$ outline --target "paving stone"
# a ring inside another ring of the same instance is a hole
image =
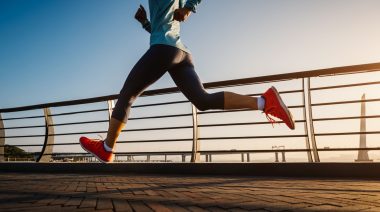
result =
[[[79,206],[81,204],[82,200],[82,198],[69,198],[71,199],[67,201],[64,205],[65,206]]]
[[[93,210],[96,206],[97,200],[96,198],[87,198],[83,199],[83,200],[80,205],[79,208],[93,208]]]
[[[362,210],[360,211],[367,212],[379,212],[380,211],[380,207],[373,207],[368,209]]]
[[[31,203],[21,203],[15,202],[12,202],[8,203],[4,203],[0,204],[0,211],[7,209],[18,208],[22,208],[31,207],[34,205]]]
[[[136,211],[147,212],[152,212],[153,210],[147,206],[142,202],[138,201],[131,201],[130,204],[132,208]]]
[[[127,200],[121,199],[113,199],[112,202],[113,200],[113,205],[116,212],[133,212],[133,210]]]
[[[113,209],[113,205],[111,199],[103,198],[98,198],[96,208],[98,210]]]
[[[148,202],[145,204],[155,211],[164,212],[171,212],[174,211],[169,208],[159,203],[152,202]]]
[[[68,200],[69,202],[70,197],[64,196],[60,196],[62,197],[59,197],[53,201],[48,204],[52,205],[64,205]]]
[[[207,212],[207,210],[201,208],[196,206],[191,206],[187,207],[187,209],[193,212]]]
[[[189,212],[191,211],[183,207],[173,204],[169,205],[167,205],[165,206],[175,212]]]
[[[46,205],[52,202],[59,197],[56,196],[48,196],[44,198],[34,203],[34,204],[45,205]]]
[[[248,210],[244,210],[240,208],[232,208],[228,210],[231,212],[245,212]]]

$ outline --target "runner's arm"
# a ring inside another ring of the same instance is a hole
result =
[[[141,4],[137,11],[135,15],[135,19],[141,23],[143,28],[148,32],[151,33],[151,24],[147,18],[147,15],[145,10],[143,6]]]
[[[181,8],[176,9],[174,12],[174,14],[173,19],[177,21],[183,22],[187,20],[191,13],[192,12],[196,13],[196,7],[200,4],[201,0],[187,0],[184,6],[183,7],[180,5]]]
[[[184,7],[190,10],[194,13],[196,13],[196,9],[199,4],[200,4],[202,0],[187,0]]]

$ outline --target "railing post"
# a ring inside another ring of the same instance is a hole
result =
[[[279,162],[278,153],[276,150],[275,155],[275,162]]]
[[[36,161],[39,162],[49,162],[52,157],[53,148],[54,140],[54,131],[53,120],[51,116],[50,117],[51,113],[49,108],[44,108],[45,124],[45,137],[44,144],[43,146],[40,154]]]
[[[303,99],[302,99],[304,107],[303,108],[303,117],[305,121],[304,126],[304,130],[306,134],[305,142],[306,144],[306,148],[308,149],[307,154],[308,158],[308,162],[313,162],[313,158],[312,157],[310,145],[309,134],[308,130],[307,123],[306,106],[307,108],[306,101],[305,83],[305,78],[302,78],[302,85]]]
[[[5,134],[4,125],[1,114],[0,112],[0,162],[3,162],[5,157],[5,146],[4,148],[5,142]]]
[[[210,154],[206,154],[205,156],[206,162],[212,162],[212,155]]]
[[[310,136],[312,144],[312,149],[314,158],[314,162],[320,162],[319,156],[317,148],[316,140],[315,138],[313,122],[311,100],[311,88],[310,77],[307,78],[308,85],[307,89],[308,93],[308,112],[309,118]]]
[[[247,162],[250,162],[250,153],[247,153]]]
[[[199,135],[198,122],[198,118],[197,109],[193,104],[192,106],[192,110],[193,128],[193,144],[192,149],[191,162],[200,162],[200,153],[198,152],[200,149],[200,144],[198,139]]]
[[[111,120],[112,113],[113,109],[115,106],[115,101],[113,100],[109,100],[107,101],[108,107],[109,120]]]
[[[286,162],[285,153],[284,151],[280,152],[282,153],[282,162]]]

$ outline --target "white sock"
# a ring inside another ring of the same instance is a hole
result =
[[[106,140],[104,140],[104,149],[108,152],[112,152],[113,149],[106,144]]]
[[[265,99],[263,97],[259,97],[258,99],[257,97],[257,103],[259,111],[260,110],[264,110],[265,106]]]

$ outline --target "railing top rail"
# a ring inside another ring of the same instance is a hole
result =
[[[239,79],[221,81],[205,83],[204,87],[209,89],[216,88],[245,85],[258,83],[262,83],[295,79],[302,78],[323,76],[356,73],[376,71],[380,71],[380,63],[369,63],[371,64],[366,64],[347,66],[338,67],[297,72],[280,74]],[[89,98],[85,99],[73,100],[41,104],[18,107],[10,108],[6,108],[0,109],[0,113],[13,112],[23,111],[51,107],[69,106],[74,105],[93,103],[110,100],[117,99],[118,95],[111,95]],[[145,91],[141,96],[150,96],[174,93],[179,92],[178,87],[171,87],[167,88]]]

